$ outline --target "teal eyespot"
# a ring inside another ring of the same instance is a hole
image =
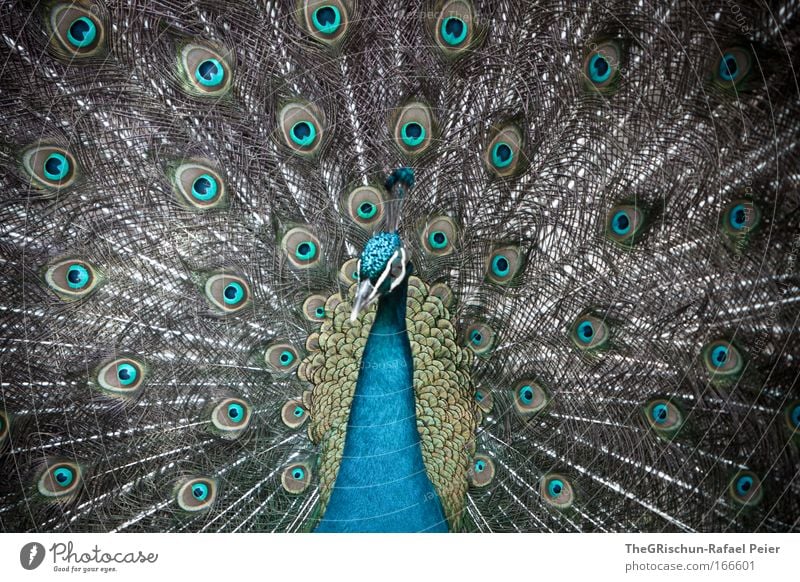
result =
[[[230,420],[237,423],[241,421],[244,417],[244,408],[240,404],[236,403],[230,403],[227,408],[227,415]]]
[[[245,296],[245,291],[243,286],[239,283],[235,281],[232,281],[225,286],[223,292],[223,298],[226,305],[235,306],[243,300]]]
[[[428,239],[431,247],[435,249],[442,249],[447,247],[448,241],[446,233],[440,230],[430,232]]]
[[[201,62],[197,67],[195,71],[195,77],[202,86],[214,88],[222,84],[225,74],[224,69],[220,61],[214,58],[209,58]]]
[[[317,153],[322,145],[325,131],[324,118],[321,111],[312,103],[298,101],[287,103],[279,112],[279,129],[287,146],[297,154],[308,157]]]
[[[395,142],[404,154],[410,157],[415,157],[428,149],[433,142],[433,130],[434,126],[433,115],[429,107],[421,102],[411,102],[393,113],[391,125],[394,136]]]
[[[448,57],[456,57],[471,47],[480,36],[474,28],[475,18],[474,8],[469,0],[451,0],[444,2],[440,2],[440,7],[435,20],[431,19],[430,25],[439,49]]]
[[[210,418],[211,422],[210,428],[215,435],[226,440],[233,440],[240,437],[245,431],[249,425],[252,414],[252,407],[248,402],[240,398],[229,397],[218,401],[211,412]]]
[[[571,332],[573,342],[580,350],[589,350],[603,347],[607,342],[609,338],[609,331],[606,323],[602,320],[592,315],[585,315],[576,320]]]
[[[23,154],[23,167],[32,179],[32,184],[46,190],[53,190],[65,188],[75,182],[77,175],[77,167],[73,156],[66,149],[56,146],[48,146],[44,145],[27,149]]]
[[[472,466],[468,474],[468,477],[471,485],[478,488],[487,486],[493,480],[495,473],[495,466],[491,459],[486,454],[476,454],[473,460]]]
[[[715,72],[717,82],[724,86],[733,87],[738,87],[750,74],[752,67],[752,55],[748,49],[740,47],[733,47],[725,50],[718,60]]]
[[[475,323],[467,327],[465,333],[466,345],[479,355],[486,355],[494,348],[495,338],[495,334],[491,327],[482,323]]]
[[[522,380],[517,383],[514,392],[514,406],[517,412],[524,418],[530,417],[543,410],[548,404],[550,400],[550,396],[539,383],[532,380]]]
[[[800,403],[789,409],[788,417],[790,425],[790,427],[796,429],[800,428]]]
[[[67,269],[66,281],[70,289],[79,290],[84,288],[91,282],[91,276],[88,269],[82,263],[75,263],[70,265]]]
[[[611,240],[624,246],[631,246],[640,239],[645,223],[645,215],[643,211],[635,205],[631,204],[621,204],[613,207],[609,213],[607,225],[607,235]]]
[[[311,322],[318,323],[324,319],[326,315],[325,302],[326,304],[326,296],[316,294],[308,297],[303,301],[302,310],[305,319]]]
[[[204,501],[208,498],[209,494],[209,488],[205,483],[199,482],[193,485],[191,491],[194,498],[199,501]]]
[[[480,410],[487,414],[492,411],[493,405],[493,400],[492,393],[487,391],[481,390],[476,390],[475,395],[474,393],[475,400]]]
[[[522,167],[520,162],[523,139],[523,134],[520,128],[514,124],[508,124],[494,129],[491,134],[492,137],[487,148],[484,152],[484,163],[489,173],[499,177],[509,177],[519,172]]]
[[[288,231],[282,239],[281,246],[290,262],[294,267],[302,269],[311,267],[319,263],[321,256],[321,249],[319,240],[311,231],[304,227],[297,227]]]
[[[310,240],[304,241],[297,245],[295,252],[296,258],[302,261],[309,261],[313,259],[316,255],[317,250],[314,242]]]
[[[543,500],[549,505],[560,510],[568,509],[574,503],[574,491],[571,482],[561,474],[548,474],[540,481],[540,494]]]
[[[56,56],[62,59],[71,61],[94,55],[104,49],[106,23],[104,21],[105,10],[100,6],[94,5],[85,7],[78,2],[62,2],[58,3],[49,3],[47,23],[49,29],[51,46],[55,49]]]
[[[564,489],[564,485],[562,481],[554,478],[548,482],[548,491],[549,495],[553,498],[557,498],[562,494]]]
[[[668,399],[659,397],[651,400],[646,403],[643,409],[644,416],[646,421],[659,437],[670,439],[678,433],[684,424],[684,416],[682,411],[675,403]]]
[[[281,476],[282,486],[288,492],[294,494],[300,494],[310,486],[312,474],[309,466],[304,463],[295,463],[285,468]]]
[[[323,306],[320,306],[315,309],[315,314],[317,318],[324,318],[325,316],[325,310]]]
[[[44,279],[49,288],[66,301],[72,301],[86,297],[100,285],[102,278],[96,268],[86,261],[74,259],[65,259],[49,266],[44,273]]]
[[[500,285],[509,285],[513,280],[522,265],[522,257],[519,249],[515,247],[505,247],[493,250],[489,256],[489,266],[487,270],[487,276],[490,281]]]
[[[310,35],[318,41],[328,45],[338,44],[343,37],[349,24],[349,16],[348,11],[350,7],[342,0],[305,0],[299,3],[301,7],[298,13],[301,23]]]
[[[468,25],[460,18],[454,16],[443,18],[440,30],[441,36],[447,45],[455,47],[463,43],[467,37],[468,31]]]
[[[606,91],[612,88],[619,75],[619,71],[622,57],[622,50],[621,46],[618,42],[612,40],[601,43],[593,50],[588,54],[584,60],[584,75],[588,82],[589,86],[602,91]]]
[[[492,270],[495,276],[500,277],[505,277],[509,274],[510,270],[510,266],[509,262],[507,258],[501,254],[493,256],[492,263]]]
[[[417,147],[425,140],[426,132],[424,127],[420,124],[416,122],[410,122],[403,125],[402,130],[402,138],[404,144],[410,147]]]
[[[68,159],[62,153],[54,152],[49,155],[45,160],[43,168],[43,172],[46,178],[51,181],[59,181],[65,178],[70,173],[70,164]]]
[[[198,200],[205,202],[214,198],[217,194],[219,187],[216,179],[209,174],[203,174],[193,181],[191,190],[192,196]]]
[[[53,472],[53,478],[56,483],[61,487],[66,488],[70,486],[74,480],[75,474],[71,468],[65,467],[57,467]]]
[[[144,381],[145,369],[142,363],[132,358],[126,357],[121,357],[106,362],[100,366],[95,378],[98,386],[108,394],[113,396],[129,398],[137,394]]]
[[[281,410],[281,419],[285,425],[293,429],[299,428],[301,426],[308,420],[309,415],[302,403],[297,400],[288,400],[283,406]]]
[[[217,492],[217,485],[215,481],[211,479],[203,477],[185,479],[177,488],[176,496],[176,500],[181,509],[188,512],[196,512],[206,510],[212,506],[216,498]]]
[[[204,287],[206,297],[209,302],[215,309],[224,314],[228,314],[236,312],[242,309],[249,304],[251,298],[251,294],[248,283],[242,278],[231,273],[221,273],[210,276],[207,280]]]
[[[429,220],[426,226],[421,233],[421,242],[425,251],[430,254],[436,256],[445,256],[450,254],[456,250],[454,244],[458,235],[458,230],[455,223],[450,217],[444,216],[439,216]]]
[[[39,478],[37,484],[38,491],[44,496],[52,499],[63,498],[76,492],[80,486],[81,478],[81,471],[79,466],[75,463],[71,461],[52,462],[43,472]]]
[[[497,168],[507,168],[513,161],[514,153],[511,145],[505,142],[497,142],[492,149],[492,164]]]
[[[335,33],[341,25],[342,20],[340,11],[336,6],[330,5],[325,5],[316,9],[313,14],[312,19],[313,24],[317,31],[324,35],[331,35]]]
[[[367,220],[375,216],[377,212],[377,207],[373,203],[369,202],[364,202],[359,205],[357,212],[360,218]]]
[[[139,375],[137,369],[132,364],[125,362],[117,364],[116,371],[117,379],[120,385],[125,387],[129,386],[137,381]]]
[[[724,211],[723,218],[723,226],[730,237],[742,237],[748,235],[759,226],[761,219],[761,212],[759,207],[751,201],[746,199],[738,199],[731,202]]]
[[[67,40],[76,48],[85,48],[91,45],[95,40],[97,36],[97,26],[91,19],[85,16],[80,16],[74,20],[67,30]]]
[[[731,499],[737,504],[750,507],[759,504],[763,497],[763,489],[761,481],[757,475],[751,471],[740,471],[735,475],[730,484],[728,489]]]
[[[298,122],[292,126],[290,133],[291,138],[293,142],[302,148],[307,148],[313,143],[316,138],[316,129],[312,123],[304,120]]]
[[[744,368],[744,359],[742,354],[736,346],[725,340],[715,340],[706,345],[703,350],[703,356],[706,367],[714,379],[732,379],[740,375]]]
[[[351,191],[348,195],[347,200],[347,206],[350,216],[354,222],[365,228],[370,228],[379,223],[383,216],[383,195],[380,190],[372,186],[360,186]]]
[[[179,58],[181,76],[184,80],[184,88],[190,93],[199,97],[218,97],[228,92],[232,85],[233,69],[230,59],[231,54],[228,50],[218,47],[190,43],[181,47]]]
[[[270,345],[265,352],[265,361],[274,371],[282,374],[293,370],[298,364],[298,354],[294,347],[287,343],[281,342]]]

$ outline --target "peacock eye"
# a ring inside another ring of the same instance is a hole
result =
[[[321,122],[322,116],[318,109],[310,103],[292,102],[284,106],[279,113],[279,123],[286,145],[298,154],[309,155],[318,151],[323,139],[323,126]]]
[[[403,153],[410,156],[416,156],[429,148],[432,143],[433,116],[428,106],[420,102],[412,102],[403,107],[394,114],[395,121],[393,127],[395,141]]]
[[[68,301],[82,298],[87,296],[98,287],[101,281],[99,274],[89,262],[76,259],[67,259],[54,264],[47,268],[44,276],[46,284],[63,299]]]
[[[316,39],[326,44],[336,43],[342,39],[349,24],[349,12],[348,5],[341,0],[305,0],[301,9],[302,23],[308,32]]]
[[[715,74],[718,82],[723,85],[736,87],[747,78],[750,73],[752,66],[752,57],[750,51],[744,48],[738,47],[733,47],[724,51],[717,63]]]
[[[441,37],[446,44],[454,47],[463,43],[467,36],[468,30],[468,26],[466,22],[457,16],[450,16],[443,19],[440,29]]]
[[[751,201],[743,199],[738,199],[729,204],[724,211],[723,225],[729,235],[736,237],[745,235],[757,228],[760,223],[761,217],[761,213],[760,208]]]
[[[648,402],[644,408],[644,416],[650,427],[656,431],[660,436],[669,437],[674,436],[682,428],[684,421],[684,417],[682,411],[672,402],[664,398],[657,398]]]
[[[514,392],[514,406],[518,413],[523,417],[529,417],[539,412],[545,408],[549,402],[549,396],[545,390],[537,383],[529,380],[525,380],[518,383]]]
[[[518,126],[510,124],[494,130],[493,136],[488,145],[484,155],[484,162],[490,174],[500,177],[507,177],[515,174],[522,168],[521,151],[523,141],[522,132]]]
[[[225,398],[214,406],[210,416],[212,429],[219,436],[225,439],[231,440],[240,437],[249,425],[252,413],[252,408],[248,402],[239,398]]]
[[[326,313],[325,306],[326,298],[321,295],[311,295],[304,301],[302,309],[304,316],[308,321],[317,322],[324,320]]]
[[[315,236],[307,229],[303,227],[297,227],[288,231],[282,240],[282,247],[292,265],[299,268],[307,268],[318,263],[320,259],[320,246],[319,239]]]
[[[102,365],[97,374],[97,384],[105,391],[116,396],[124,396],[129,397],[136,393],[143,384],[144,380],[144,366],[139,362],[131,358],[117,358]]]
[[[618,243],[625,245],[631,245],[638,241],[639,235],[643,229],[645,218],[644,213],[634,205],[617,205],[612,208],[608,216],[607,233],[610,239]]]
[[[233,70],[230,53],[215,49],[209,46],[194,44],[188,44],[182,47],[180,54],[180,61],[187,91],[198,96],[221,96],[229,90],[232,84]]]
[[[574,492],[570,481],[562,475],[556,474],[548,474],[540,481],[540,494],[546,503],[558,509],[566,509],[570,507],[574,500]]]
[[[297,494],[301,493],[307,489],[311,482],[311,471],[309,466],[305,463],[295,463],[285,468],[281,476],[282,486],[288,493]]]
[[[495,467],[493,462],[486,454],[479,454],[474,457],[472,466],[468,474],[470,484],[476,487],[484,487],[492,481],[495,473]]]
[[[207,299],[212,306],[224,313],[233,313],[242,309],[249,303],[251,296],[249,286],[243,278],[232,274],[217,274],[208,278],[205,284],[205,294]]]
[[[217,485],[215,480],[204,477],[197,477],[185,480],[178,487],[176,498],[177,503],[184,511],[191,512],[203,511],[211,507],[216,498],[217,492]]]
[[[419,145],[424,141],[426,134],[425,128],[418,122],[413,121],[403,125],[401,132],[402,139],[404,144],[410,147],[415,147]]]
[[[81,472],[80,468],[76,463],[69,461],[64,461],[51,464],[42,474],[38,481],[38,490],[44,496],[50,498],[60,498],[71,494],[75,492],[79,486],[81,481]]]
[[[752,471],[740,471],[732,480],[729,487],[729,494],[736,503],[747,506],[757,505],[763,496],[763,490],[761,485],[761,481]]]
[[[472,3],[467,0],[451,0],[444,3],[438,13],[433,30],[436,42],[438,46],[446,56],[456,56],[464,52],[477,39],[473,24],[475,19]]]
[[[716,340],[706,345],[703,351],[705,364],[708,370],[715,376],[721,376],[726,377],[739,375],[744,367],[744,361],[741,352],[732,344],[725,340]]]
[[[519,249],[515,247],[504,247],[492,251],[489,256],[489,265],[487,271],[487,277],[493,282],[502,285],[506,285],[512,282],[515,276],[518,272],[522,264],[522,258]]]
[[[226,191],[224,182],[220,174],[207,163],[195,162],[187,162],[178,166],[174,173],[172,180],[173,186],[178,196],[179,201],[185,206],[193,210],[205,210],[220,206],[225,199]]]
[[[608,327],[604,321],[592,315],[586,315],[577,319],[571,333],[573,341],[577,347],[583,350],[587,350],[596,349],[602,347],[607,343],[609,336]]]
[[[54,5],[50,10],[48,23],[53,33],[51,39],[54,47],[59,55],[69,59],[82,58],[94,55],[104,48],[106,26],[97,13],[86,9],[74,3],[60,3]]]
[[[621,46],[615,41],[607,41],[598,45],[598,47],[587,55],[584,60],[584,73],[586,78],[592,87],[603,91],[611,89],[614,85],[618,78],[622,54]]]
[[[307,421],[309,416],[305,408],[302,403],[296,400],[290,400],[284,404],[281,410],[281,418],[284,424],[289,427],[295,429],[303,425]]]
[[[495,334],[491,327],[482,323],[475,323],[467,327],[466,332],[466,345],[472,349],[476,354],[481,355],[487,354],[493,349],[495,340]]]
[[[448,217],[443,216],[431,219],[426,226],[422,233],[421,240],[423,247],[426,252],[435,256],[444,256],[452,253],[455,249],[455,242],[458,235],[458,230],[453,220]]]
[[[348,196],[347,201],[348,212],[353,221],[363,227],[368,228],[377,224],[383,217],[384,213],[383,209],[384,203],[382,195],[378,189],[370,186],[363,186],[354,189]]]
[[[299,363],[298,359],[298,354],[295,348],[287,343],[281,342],[272,345],[267,348],[265,354],[265,362],[275,371],[281,373],[288,373],[295,369]]]
[[[71,153],[65,149],[57,146],[41,146],[28,149],[23,155],[23,166],[32,179],[35,185],[48,189],[59,189],[70,185],[75,181],[77,174],[77,168],[76,163]]]

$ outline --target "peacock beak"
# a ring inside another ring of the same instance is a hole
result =
[[[355,321],[360,311],[366,308],[378,295],[377,290],[369,279],[364,279],[359,284],[356,294],[350,318],[351,322]]]

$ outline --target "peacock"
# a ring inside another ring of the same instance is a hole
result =
[[[783,532],[800,530],[800,150],[800,3],[796,0],[602,0],[5,0],[0,7],[0,347],[0,527],[9,532]]]

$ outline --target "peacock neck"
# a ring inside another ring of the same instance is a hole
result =
[[[405,324],[407,289],[407,279],[392,292],[381,298],[365,349],[349,418],[343,458],[326,511],[316,530],[322,532],[401,532],[444,531],[448,529],[440,501],[425,471],[417,428],[413,387],[413,361]]]

